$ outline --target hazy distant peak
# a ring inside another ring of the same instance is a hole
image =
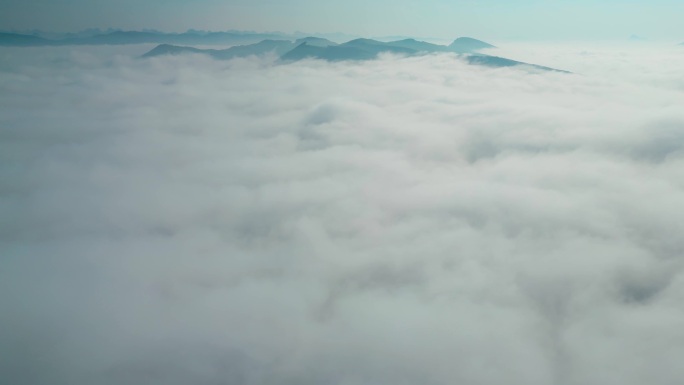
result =
[[[453,41],[449,46],[449,49],[455,52],[464,53],[471,52],[475,52],[482,49],[489,48],[496,48],[495,46],[480,40],[468,37],[460,37]]]
[[[305,41],[295,47],[295,48],[281,56],[281,61],[295,61],[304,59],[309,58],[322,58],[328,47],[324,47],[311,45]]]
[[[323,47],[334,46],[338,45],[338,44],[330,40],[318,37],[304,37],[306,38],[301,38],[296,40],[294,44],[298,46],[304,43],[305,43],[311,46]]]
[[[379,41],[371,39],[360,38],[339,45],[336,47],[347,48],[346,55],[354,54],[350,56],[357,56],[349,58],[355,60],[359,59],[364,60],[370,57],[372,58],[377,56],[380,52],[388,52],[398,54],[415,54],[418,50],[414,48]],[[352,48],[356,51],[347,50]]]
[[[460,37],[456,39],[455,39],[453,43],[452,44],[460,43],[477,44],[481,45],[484,47],[490,48],[494,48],[495,46],[480,40],[470,37]]]
[[[379,46],[386,45],[386,43],[377,40],[365,38],[359,38],[347,42],[342,44],[343,45],[351,46],[358,45],[374,45]]]
[[[410,38],[401,40],[390,42],[386,44],[396,47],[401,47],[414,50],[418,52],[442,52],[448,50],[446,46],[434,44],[422,41],[419,41],[415,39]]]
[[[175,55],[191,53],[211,53],[207,51],[215,51],[213,50],[206,50],[198,49],[193,47],[177,46],[169,44],[160,44],[142,56],[145,57],[151,57],[165,55]]]
[[[293,43],[289,40],[282,40],[266,39],[268,40],[263,40],[257,43],[232,47],[232,48],[241,47],[274,47],[291,46]]]

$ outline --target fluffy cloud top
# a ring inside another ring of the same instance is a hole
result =
[[[367,63],[300,62],[282,65],[261,59],[239,59],[223,62],[196,55],[135,60],[130,47],[0,49],[0,382],[15,384],[505,384],[680,384],[684,376],[684,281],[682,253],[684,249],[684,104],[683,51],[663,48],[520,47],[501,52],[503,56],[570,70],[578,74],[542,73],[516,68],[493,69],[467,65],[449,54],[410,58],[387,56]]]

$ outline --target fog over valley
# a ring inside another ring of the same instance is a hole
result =
[[[287,61],[274,51],[224,58],[188,49],[181,54],[148,55],[159,43],[120,45],[63,45],[0,47],[0,384],[101,385],[127,384],[334,385],[445,385],[450,384],[567,385],[680,385],[684,377],[684,215],[684,46],[652,42],[598,43],[544,43],[486,40],[494,46],[466,52],[407,48],[374,51],[371,60],[330,60],[326,55],[349,54],[344,46]],[[491,66],[473,58],[495,57],[535,65]]]

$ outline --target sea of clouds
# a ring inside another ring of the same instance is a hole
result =
[[[426,385],[456,384],[561,385],[680,385],[684,377],[684,79],[684,48],[646,43],[632,46],[512,45],[492,53],[574,72],[569,74],[528,69],[472,67],[450,54],[410,57],[384,56],[364,64],[305,61],[283,65],[268,57],[218,61],[199,55],[138,59],[149,47],[0,48],[0,384],[35,384]]]

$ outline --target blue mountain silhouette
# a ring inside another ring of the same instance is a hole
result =
[[[203,49],[162,44],[142,56],[149,57],[172,54],[197,53],[207,54],[218,59],[226,59],[256,55],[277,54],[282,62],[290,62],[310,58],[331,61],[359,61],[376,59],[380,53],[390,53],[408,56],[422,55],[434,53],[447,52],[455,53],[463,56],[468,63],[492,67],[511,67],[521,65],[526,65],[541,70],[566,72],[547,67],[522,62],[495,56],[487,55],[477,52],[483,49],[495,48],[493,45],[473,38],[461,37],[448,46],[434,44],[413,39],[408,39],[386,42],[370,39],[356,39],[341,44],[337,44],[328,40],[314,37],[307,37],[294,42],[283,40],[266,40],[259,43],[228,48],[223,50]]]

